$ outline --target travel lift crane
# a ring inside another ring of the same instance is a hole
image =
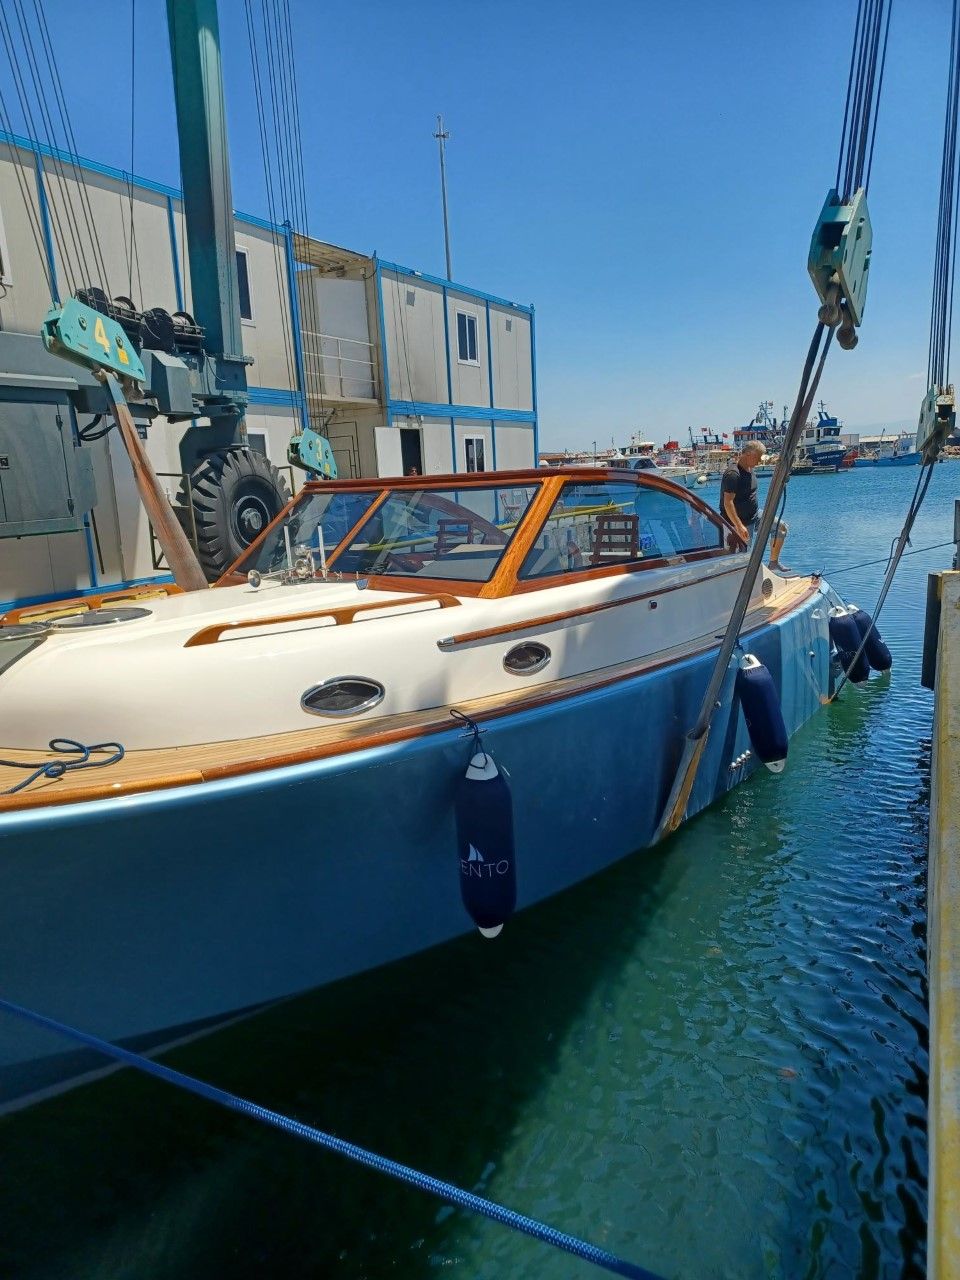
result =
[[[167,0],[167,7],[192,296],[193,314],[154,309],[138,314],[127,299],[108,300],[102,291],[91,287],[48,313],[41,333],[48,351],[92,369],[106,392],[107,408],[116,421],[129,455],[140,496],[177,584],[192,590],[217,577],[282,508],[289,493],[280,473],[264,456],[249,450],[244,419],[247,397],[246,368],[253,360],[243,354],[231,187],[216,0]],[[133,419],[147,423],[160,414],[172,422],[193,421],[180,443],[181,468],[190,479],[180,497],[193,504],[202,568],[148,460]],[[293,441],[288,460],[317,474],[335,478],[336,468],[328,440],[305,430],[302,450]]]

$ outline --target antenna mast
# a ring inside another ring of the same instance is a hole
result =
[[[445,142],[451,135],[443,130],[442,115],[437,115],[437,132],[433,135],[438,141],[439,146],[441,189],[445,246],[446,276],[448,280],[452,279],[452,273],[448,210],[445,165]]]

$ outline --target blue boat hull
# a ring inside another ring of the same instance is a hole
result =
[[[918,450],[912,452],[871,459],[857,458],[855,463],[856,467],[881,466],[897,466],[918,465],[921,461],[921,454]]]
[[[846,451],[845,447],[831,448],[818,445],[807,448],[806,457],[818,467],[835,467],[839,468],[846,456]]]
[[[223,781],[97,802],[31,810],[0,817],[0,969],[4,996],[106,1037],[130,1041],[203,1020],[212,1020],[397,959],[472,929],[460,899],[453,794],[471,753],[469,741],[456,729],[370,750]],[[680,754],[683,735],[694,720],[715,657],[712,652],[488,722],[483,741],[509,777],[514,802],[519,908],[528,907],[650,844]],[[830,649],[824,596],[816,593],[796,611],[748,636],[745,644],[772,672],[790,735],[818,709],[829,687]],[[750,744],[733,692],[737,665],[732,665],[688,808],[691,815],[724,794],[758,766],[730,767]],[[5,1023],[0,1036],[0,1102],[56,1072],[61,1046],[39,1032]],[[506,927],[522,931],[522,917]]]

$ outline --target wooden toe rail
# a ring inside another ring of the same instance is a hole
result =
[[[350,606],[257,618],[211,625],[200,630],[188,638],[183,647],[194,647],[217,643],[222,636],[248,629],[257,629],[284,624],[318,620],[324,618],[332,619],[334,625],[344,625],[354,622],[357,614],[386,609],[400,609],[408,605],[435,603],[440,609],[459,606],[461,602],[451,595],[431,594]]]

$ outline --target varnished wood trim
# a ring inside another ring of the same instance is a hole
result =
[[[618,468],[563,466],[461,473],[431,474],[427,476],[400,476],[308,481],[299,492],[320,492],[332,489],[360,490],[383,486],[392,489],[431,487],[462,489],[487,486],[492,483],[509,487],[541,482],[558,478],[583,482],[593,482],[606,479],[627,479],[699,500],[691,491],[661,475],[647,471]]]
[[[725,558],[732,553],[719,549],[679,554],[674,557],[661,557],[629,563],[600,566],[539,578],[518,581],[512,594],[523,594],[556,586],[561,586],[656,569],[676,567],[702,560]]]
[[[188,638],[183,647],[195,647],[214,644],[224,635],[247,629],[257,629],[276,625],[328,618],[333,620],[335,626],[353,623],[357,614],[384,609],[395,609],[399,606],[435,603],[442,609],[459,606],[460,602],[456,597],[445,594],[430,594],[342,607],[271,616],[211,625],[200,630]]]
[[[54,783],[39,790],[0,796],[0,813],[100,800],[129,795],[160,791],[182,786],[199,785],[207,780],[201,770],[160,774],[148,779],[111,784],[100,782],[65,792],[61,792]]]
[[[437,718],[427,722],[379,731],[349,739],[333,741],[297,750],[175,773],[160,774],[153,778],[114,783],[101,782],[66,792],[60,792],[56,783],[35,792],[0,797],[0,812],[60,805],[115,797],[213,781],[317,761],[337,755],[372,749],[455,728],[445,707],[437,709]],[[612,685],[699,656],[718,646],[712,638],[698,647],[656,661],[641,659],[602,673],[592,673],[544,686],[533,687],[519,696],[514,692],[487,708],[469,707],[475,720],[482,723],[515,713],[553,704],[564,699]],[[744,636],[768,626],[800,608],[820,590],[820,579],[814,578],[805,591],[777,609],[772,610],[744,629]]]
[[[483,598],[500,598],[513,594],[516,587],[519,571],[559,495],[564,483],[562,478],[549,476],[544,479],[515,532],[490,581],[483,586],[479,594]]]
[[[612,600],[536,617],[531,619],[461,634],[438,641],[438,648],[447,651],[455,647],[487,639],[505,636],[550,625],[568,620],[577,619],[618,607],[660,597],[677,590],[688,588],[702,582],[711,582],[728,574],[741,571],[742,566],[737,566],[705,578],[662,587],[658,589]]]
[[[7,624],[57,618],[102,607],[108,604],[118,605],[122,603],[182,593],[182,589],[174,583],[159,583],[155,585],[145,584],[139,587],[48,602],[43,605],[31,605],[11,610],[0,617],[0,622]]]

